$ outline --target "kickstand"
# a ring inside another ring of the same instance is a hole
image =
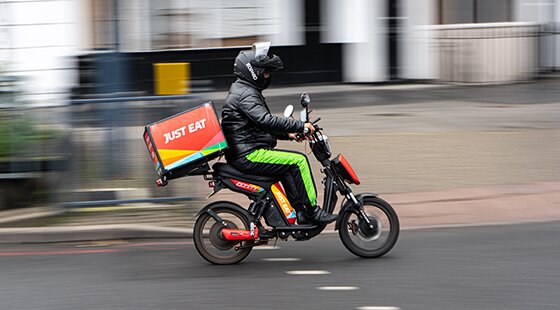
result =
[[[278,239],[278,237],[276,237],[275,242],[273,246],[274,247],[276,247]]]

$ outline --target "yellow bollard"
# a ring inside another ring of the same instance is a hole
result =
[[[153,67],[154,69],[154,82],[156,95],[177,95],[190,93],[190,63],[154,63]]]

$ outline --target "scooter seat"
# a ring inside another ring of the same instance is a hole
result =
[[[279,179],[275,177],[262,176],[258,175],[252,175],[241,172],[230,165],[225,163],[217,162],[212,167],[214,176],[230,177],[235,178],[239,178],[245,180],[251,180],[259,182],[272,183],[277,182]]]

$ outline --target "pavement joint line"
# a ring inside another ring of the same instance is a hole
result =
[[[485,222],[475,223],[453,224],[446,224],[430,225],[420,226],[400,227],[400,231],[418,230],[431,229],[439,229],[458,228],[481,227],[494,226],[517,225],[530,224],[545,223],[560,222],[560,219],[537,219],[535,220],[522,220],[518,221],[496,222]],[[320,234],[338,234],[338,231],[332,230],[325,230]]]
[[[351,286],[324,286],[320,287],[315,288],[319,290],[332,291],[344,291],[359,290],[360,288],[361,287]]]
[[[76,192],[90,192],[109,191],[127,191],[140,190],[144,188],[83,188],[81,189],[77,189],[73,191]]]
[[[23,231],[40,230],[42,229],[47,230],[59,230],[57,229],[66,230],[80,230],[84,227],[88,227],[92,229],[103,229],[122,228],[145,229],[158,229],[178,231],[186,231],[189,229],[180,228],[164,227],[147,225],[135,224],[106,224],[102,225],[97,225],[75,226],[63,226],[41,227],[36,227],[4,228],[0,230],[12,231],[11,230],[15,231],[19,231],[19,230]]]
[[[63,210],[53,210],[49,211],[42,211],[33,213],[16,215],[3,218],[0,218],[0,224],[3,223],[15,222],[20,221],[38,218],[53,216],[59,215],[65,213],[65,211]]]
[[[431,203],[459,202],[470,201],[484,200],[500,198],[504,197],[521,196],[535,195],[553,192],[556,190],[547,190],[549,191],[544,191],[536,193],[532,192],[510,193],[497,194],[491,195],[487,195],[475,196],[471,197],[439,199],[429,200],[424,200],[412,202],[408,202],[392,203],[398,205],[413,205]]]
[[[363,307],[358,307],[355,309],[360,310],[400,310],[402,309],[398,307],[388,306],[361,306]]]
[[[324,275],[331,274],[331,272],[326,270],[294,270],[290,271],[286,271],[286,274],[293,275]]]
[[[116,211],[125,210],[145,210],[168,209],[180,209],[180,207],[171,206],[165,205],[143,206],[137,206],[117,205],[114,206],[107,206],[91,207],[71,208],[67,211],[75,213],[85,212],[83,213],[90,212]]]
[[[114,253],[120,251],[117,249],[82,249],[78,250],[72,250],[50,251],[33,251],[27,252],[23,251],[17,252],[0,252],[0,257],[13,256],[27,256],[50,255],[63,255],[86,254],[109,253]]]
[[[400,230],[402,231],[413,230],[436,229],[459,228],[479,227],[496,226],[517,225],[528,224],[545,223],[560,222],[560,219],[539,219],[535,220],[510,221],[506,222],[482,222],[478,223],[458,224],[451,224],[431,225],[421,226],[401,227]]]
[[[157,246],[182,245],[191,245],[195,244],[191,241],[186,241],[188,242],[154,242],[140,243],[128,244],[124,244],[116,245],[119,247],[134,247],[153,246]]]

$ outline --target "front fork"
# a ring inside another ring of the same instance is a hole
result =
[[[356,198],[352,192],[349,192],[346,196],[347,199],[351,201],[354,208],[358,213],[362,220],[366,222],[370,229],[374,229],[374,225],[371,221],[367,214],[365,212],[363,207],[363,203],[362,203]]]

